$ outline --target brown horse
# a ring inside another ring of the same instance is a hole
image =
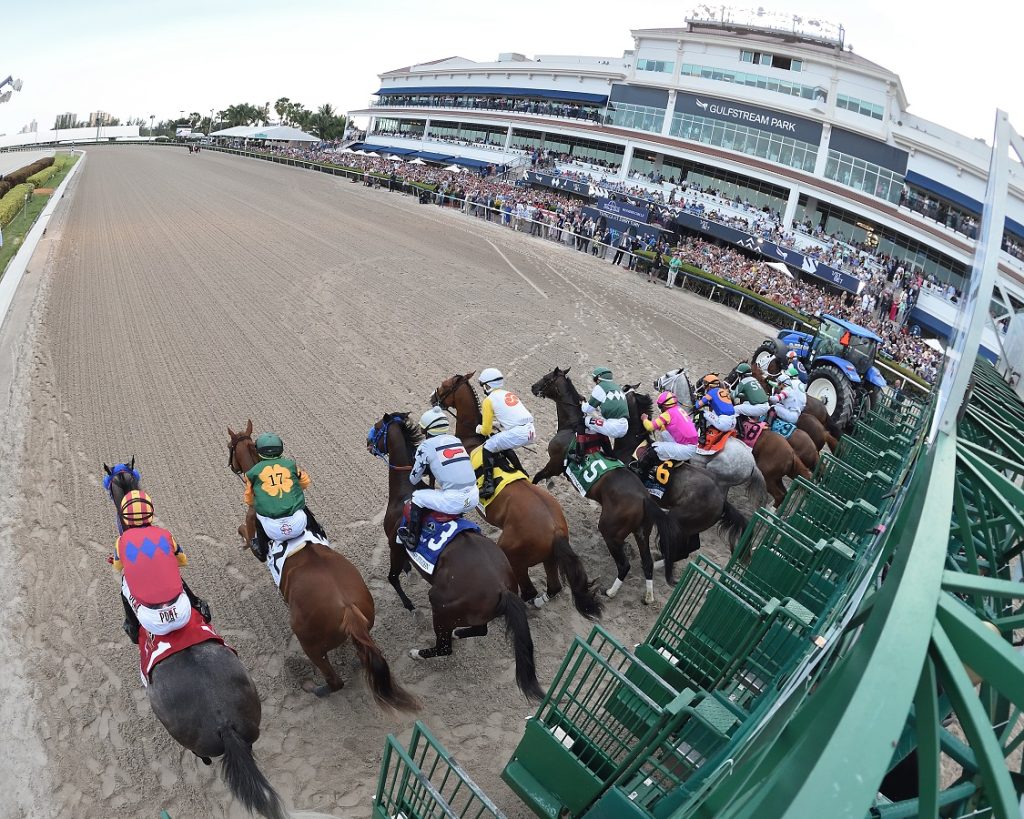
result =
[[[513,645],[517,685],[528,699],[539,700],[545,695],[537,680],[533,645],[525,604],[517,594],[518,582],[508,559],[495,543],[478,532],[464,531],[454,537],[441,553],[432,574],[418,570],[431,587],[428,595],[432,609],[435,646],[425,649],[414,649],[409,652],[414,659],[427,659],[452,654],[452,633],[461,638],[485,636],[492,620],[502,616]],[[411,563],[407,553],[396,537],[405,505],[411,498],[414,487],[409,478],[417,447],[423,436],[408,419],[408,413],[387,413],[369,431],[366,450],[388,464],[389,496],[383,524],[390,551],[389,581],[408,611],[416,609],[402,587],[400,575]]]
[[[657,527],[668,581],[672,582],[674,562],[685,558],[700,546],[698,535],[718,522],[733,547],[746,525],[746,519],[727,501],[725,491],[713,476],[703,469],[685,465],[673,471],[668,489],[660,502],[655,502],[639,477],[630,469],[615,469],[605,473],[591,488],[587,497],[601,504],[602,510],[598,528],[616,564],[618,576],[606,594],[611,597],[617,593],[631,566],[625,556],[624,541],[632,533],[639,549],[646,586],[644,603],[653,603],[653,560],[648,543],[652,527]],[[577,432],[583,430],[582,398],[568,377],[568,370],[555,369],[531,386],[534,396],[549,398],[555,402],[559,429],[548,444],[549,462],[533,479],[534,483],[563,473],[566,453]]]
[[[372,696],[379,705],[399,710],[411,711],[420,708],[419,702],[395,681],[387,662],[370,634],[375,615],[374,601],[357,568],[341,554],[320,543],[309,542],[288,556],[281,574],[280,591],[289,609],[292,630],[307,656],[325,678],[327,684],[310,689],[318,696],[325,696],[344,687],[344,683],[331,664],[327,654],[350,638],[363,667]],[[252,437],[252,423],[250,419],[244,432],[236,433],[229,428],[229,467],[242,477],[259,459]],[[251,508],[245,522],[239,529],[246,549],[252,542],[255,532],[255,513]]]
[[[593,592],[582,562],[569,543],[568,527],[563,511],[555,498],[543,488],[524,479],[507,484],[485,507],[484,516],[488,523],[502,530],[497,543],[508,558],[515,572],[523,599],[539,607],[563,589],[559,573],[569,585],[575,609],[586,618],[593,619],[601,615],[602,605]],[[475,431],[483,419],[480,404],[471,382],[472,372],[465,375],[455,375],[444,381],[432,395],[431,404],[453,411],[457,420],[455,434],[469,450],[482,445],[485,439]],[[529,576],[528,569],[543,562],[548,587],[545,595],[539,595]]]
[[[809,436],[818,452],[827,444],[834,453],[838,446],[838,440],[842,435],[842,430],[833,421],[827,408],[818,398],[808,395],[804,409],[798,419],[797,428]],[[767,372],[763,371],[756,363],[752,364],[752,373],[770,396],[772,390],[768,382],[768,376],[776,376],[782,371],[782,365],[776,357],[770,361]]]

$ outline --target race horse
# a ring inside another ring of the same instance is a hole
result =
[[[278,795],[257,765],[251,749],[260,734],[261,704],[257,690],[247,670],[232,649],[213,639],[176,651],[155,664],[150,672],[146,690],[153,712],[174,740],[210,766],[213,757],[222,756],[222,775],[232,794],[248,811],[272,819],[285,819],[288,815]],[[104,485],[117,510],[127,491],[140,488],[140,476],[133,457],[130,462],[104,468],[106,475]]]
[[[598,502],[602,508],[598,528],[616,564],[617,572],[616,580],[606,593],[611,598],[617,593],[631,568],[625,554],[624,540],[632,533],[640,552],[646,587],[644,603],[653,603],[653,561],[649,544],[651,529],[657,527],[668,583],[673,581],[673,565],[700,547],[698,534],[718,522],[732,549],[747,523],[744,516],[727,501],[725,489],[705,470],[683,464],[673,471],[667,492],[656,502],[635,472],[624,468],[610,470],[601,475],[588,491],[587,497]],[[564,473],[566,455],[578,432],[583,432],[582,398],[568,376],[569,369],[556,368],[530,387],[534,396],[547,398],[556,404],[558,430],[548,445],[549,462],[532,478],[535,483]]]
[[[516,683],[527,699],[537,701],[545,696],[536,675],[533,643],[525,604],[518,594],[518,581],[506,555],[494,542],[477,531],[461,531],[453,538],[438,556],[433,572],[427,573],[416,563],[417,569],[430,586],[428,595],[432,611],[435,646],[424,649],[412,649],[409,654],[416,660],[452,655],[452,635],[462,638],[485,636],[491,621],[502,616],[513,647]],[[406,504],[410,502],[414,486],[409,479],[417,446],[423,441],[422,434],[405,413],[386,413],[368,432],[367,452],[385,461],[388,468],[388,499],[383,525],[390,552],[389,580],[407,610],[414,611],[416,607],[402,588],[400,574],[413,562],[396,538]]]
[[[375,615],[374,601],[357,568],[343,555],[320,542],[310,541],[296,551],[289,552],[281,571],[279,590],[289,609],[291,628],[304,652],[325,679],[325,685],[310,688],[315,695],[322,697],[343,688],[344,682],[329,660],[328,653],[351,639],[374,700],[382,707],[402,711],[412,711],[419,708],[419,702],[395,681],[386,660],[370,634]],[[229,427],[229,468],[241,477],[260,460],[252,436],[252,423],[249,419],[244,432],[235,432]],[[249,547],[255,535],[255,514],[251,508],[245,522],[238,530],[244,541],[243,549]]]
[[[805,407],[798,419],[797,428],[810,436],[818,453],[827,444],[834,453],[838,446],[838,440],[844,433],[832,419],[828,409],[821,400],[807,394]],[[776,357],[769,362],[767,373],[755,363],[751,363],[752,373],[769,395],[772,391],[767,379],[780,374],[785,364]]]
[[[568,527],[563,511],[555,498],[543,488],[521,478],[506,484],[484,508],[483,514],[488,523],[502,530],[497,542],[513,567],[523,599],[539,607],[562,590],[561,575],[570,587],[574,606],[581,615],[590,619],[599,618],[603,606],[594,594],[582,562],[570,545]],[[456,422],[455,434],[469,451],[481,446],[486,439],[475,431],[482,422],[482,413],[479,400],[470,380],[474,372],[445,379],[432,395],[431,403],[455,414]],[[546,576],[546,594],[539,595],[529,576],[529,567],[543,563]]]
[[[809,477],[818,459],[818,453],[809,437],[799,430],[794,430],[790,440],[766,427],[758,437],[751,451],[776,507],[781,503],[786,491],[783,478]],[[692,416],[696,397],[684,368],[679,368],[667,372],[654,382],[654,389],[671,391],[677,396],[683,409]],[[733,436],[727,446],[739,445],[747,448],[740,438]],[[719,455],[712,459],[708,469],[712,469]]]

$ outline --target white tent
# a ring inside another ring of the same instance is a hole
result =
[[[765,262],[764,264],[768,267],[776,271],[784,274],[791,279],[793,278],[793,274],[786,265],[780,262]]]
[[[411,160],[409,164],[418,165],[423,165],[427,164],[425,161],[418,157],[412,160]]]
[[[373,152],[368,152],[363,155],[370,157],[375,157],[375,158],[379,156],[377,153]]]
[[[940,342],[933,338],[929,338],[924,342],[927,346],[941,354],[945,354],[945,348]]]
[[[277,125],[279,126],[236,126],[212,133],[211,137],[231,137],[260,140],[291,142],[319,142],[319,138],[294,127]]]
[[[366,152],[362,150],[353,151],[354,155],[362,156],[366,156],[370,155]]]
[[[464,170],[461,166],[454,164],[445,167],[443,170],[453,172],[461,172]]]
[[[388,157],[388,161],[400,163],[404,162],[404,161],[400,156],[394,155],[392,155]]]

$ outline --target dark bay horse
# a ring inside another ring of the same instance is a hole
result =
[[[732,548],[748,522],[726,499],[725,492],[716,479],[703,469],[683,465],[674,471],[668,489],[660,502],[655,502],[639,477],[630,469],[616,469],[605,473],[590,489],[587,497],[601,504],[602,510],[598,528],[617,566],[617,579],[606,593],[611,596],[617,593],[630,568],[624,549],[625,538],[633,534],[639,550],[646,583],[645,603],[653,602],[653,559],[648,545],[652,528],[657,526],[668,582],[672,582],[674,562],[683,559],[699,547],[698,534],[719,522]],[[568,377],[568,370],[555,369],[531,386],[532,394],[555,401],[559,429],[548,444],[549,462],[533,479],[535,483],[563,473],[566,452],[577,432],[583,430],[582,398]]]
[[[509,484],[485,507],[484,516],[488,523],[502,530],[497,543],[509,559],[519,583],[520,594],[526,602],[541,600],[538,606],[561,590],[560,573],[569,585],[575,609],[586,618],[593,619],[600,616],[603,606],[594,594],[582,562],[569,543],[568,525],[560,505],[549,492],[527,480],[519,480]],[[478,398],[470,380],[473,373],[447,378],[432,395],[431,403],[454,412],[456,419],[455,434],[469,450],[482,445],[485,438],[475,430],[482,421],[482,413]],[[547,591],[542,600],[529,577],[528,568],[541,563],[545,566]]]
[[[435,646],[425,649],[414,649],[409,653],[416,659],[428,659],[452,654],[452,634],[464,638],[487,635],[490,621],[502,616],[513,647],[517,685],[529,700],[540,700],[545,695],[537,680],[533,644],[525,604],[517,593],[518,581],[505,553],[492,541],[478,532],[466,531],[457,535],[442,552],[431,575],[417,569],[430,586],[428,595],[432,610]],[[369,431],[366,450],[387,463],[389,492],[383,525],[390,552],[389,580],[408,611],[416,609],[402,587],[400,574],[411,562],[403,546],[395,541],[405,503],[410,500],[414,487],[409,478],[417,447],[423,436],[408,418],[408,413],[387,413]]]
[[[374,699],[380,706],[405,711],[419,709],[419,702],[394,680],[389,665],[370,634],[375,615],[374,601],[357,568],[340,553],[319,543],[310,542],[287,557],[281,576],[280,591],[289,609],[291,628],[307,656],[325,678],[326,684],[312,689],[317,696],[325,696],[345,685],[329,660],[328,654],[350,638],[364,670],[368,686]],[[244,432],[236,433],[229,428],[229,466],[235,474],[244,475],[259,459],[252,437],[252,424],[250,419]],[[252,541],[249,517],[241,529],[245,549]]]
[[[284,819],[288,816],[276,792],[257,765],[251,749],[260,734],[261,704],[257,690],[247,670],[231,649],[216,641],[207,641],[182,650],[161,661],[153,668],[146,691],[153,711],[173,739],[209,765],[214,757],[223,756],[222,774],[233,796],[249,811],[271,819]],[[132,462],[109,467],[105,464],[107,490],[117,509],[128,490],[139,489],[139,476]]]

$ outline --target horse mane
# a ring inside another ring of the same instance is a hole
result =
[[[417,423],[410,418],[408,414],[398,413],[393,413],[388,418],[398,422],[406,444],[411,450],[415,450],[423,440],[424,436]]]
[[[567,385],[571,397],[576,403],[580,404],[583,402],[583,398],[567,374],[563,372],[562,375]]]
[[[638,393],[633,390],[633,394],[637,409],[639,414],[646,414],[650,416],[652,415],[653,405],[653,401],[650,395]]]
[[[482,417],[482,405],[479,396],[470,380],[468,378],[462,382],[468,387],[475,403],[478,414]]]

